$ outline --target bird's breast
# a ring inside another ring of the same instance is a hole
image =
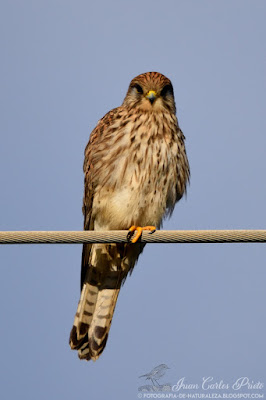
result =
[[[101,218],[108,222],[108,229],[126,229],[132,225],[160,225],[170,199],[175,202],[173,191],[175,186],[176,175],[177,145],[175,140],[176,124],[167,124],[167,120],[158,122],[150,116],[146,116],[146,121],[143,117],[136,121],[127,124],[122,132],[118,132],[114,140],[106,159],[101,159],[102,178],[100,178],[104,184],[99,186],[94,199],[94,206]]]

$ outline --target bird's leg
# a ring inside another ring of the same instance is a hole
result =
[[[143,231],[144,230],[148,230],[151,232],[149,233],[154,233],[156,231],[156,227],[154,226],[149,226],[141,227],[133,225],[129,229],[129,231],[127,237],[129,241],[132,236],[136,230],[136,236],[132,239],[131,243],[136,243],[137,241],[140,237]]]

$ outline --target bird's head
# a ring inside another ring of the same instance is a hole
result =
[[[175,104],[173,88],[171,81],[163,75],[157,72],[148,72],[135,77],[130,83],[128,91],[123,103],[124,106],[133,107],[137,107],[142,111],[161,112],[167,110],[172,113],[176,113]]]

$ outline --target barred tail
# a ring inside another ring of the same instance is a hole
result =
[[[72,349],[78,350],[79,359],[93,360],[97,360],[104,349],[106,344],[120,288],[128,273],[132,271],[139,255],[145,246],[137,243],[133,245],[127,244],[93,244],[92,246],[84,243],[82,258],[82,269],[81,278],[82,286],[81,295],[70,336],[69,342]]]
[[[96,361],[104,349],[106,344],[110,327],[122,280],[121,271],[109,271],[110,276],[106,276],[102,285],[95,286],[88,282],[84,282],[80,299],[74,321],[73,327],[70,334],[70,345],[72,349],[78,349],[78,354],[80,359],[92,360]]]

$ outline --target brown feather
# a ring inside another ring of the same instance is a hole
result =
[[[168,78],[156,72],[151,72],[140,75],[132,80],[123,104],[107,113],[99,122],[91,134],[89,142],[85,149],[84,172],[84,190],[83,209],[85,230],[101,230],[128,229],[133,225],[140,226],[153,225],[159,228],[164,217],[171,214],[176,202],[185,194],[190,172],[184,142],[185,138],[178,125],[172,84]],[[81,359],[96,360],[102,352],[106,344],[119,291],[128,274],[132,271],[145,245],[138,242],[134,244],[84,244],[82,255],[81,280],[81,296],[70,337],[70,347],[77,350]],[[148,99],[150,90],[154,94],[152,101]]]

